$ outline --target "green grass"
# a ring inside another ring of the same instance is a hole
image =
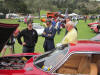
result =
[[[78,30],[78,39],[89,39],[96,35],[96,33],[95,33],[89,28],[87,24],[89,23],[93,23],[92,22],[91,20],[88,20],[85,24],[84,20],[80,20],[77,26]]]
[[[93,22],[89,20],[85,23],[83,20],[82,20],[81,19],[77,25],[78,33],[78,39],[89,39],[96,35],[97,34],[92,31],[91,30],[87,25],[87,24]],[[22,22],[17,22],[17,20],[9,19],[0,19],[0,22],[5,23],[17,24],[15,23],[19,24],[19,29],[21,30],[25,28],[26,28],[26,24],[25,24]],[[38,41],[35,48],[35,52],[40,52],[38,53],[44,52],[43,46],[44,40],[44,38],[40,36],[39,35]],[[57,35],[55,37],[54,41],[55,39],[55,44],[59,43],[59,41],[60,43],[63,38],[65,33],[65,29],[62,29],[60,35],[55,34]],[[15,47],[15,53],[22,53],[22,46],[18,44],[18,43],[16,40]],[[42,24],[43,26],[43,23],[38,19],[34,19],[34,22],[38,22]],[[9,52],[9,50],[7,50],[6,54],[10,53]]]
[[[41,10],[40,13],[41,16],[47,13],[47,11],[43,10]]]

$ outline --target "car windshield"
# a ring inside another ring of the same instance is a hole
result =
[[[57,65],[57,63],[61,62],[61,58],[62,60],[63,58],[67,53],[69,48],[68,49],[68,45],[63,45],[59,47],[58,47],[51,51],[47,52],[44,54],[40,56],[34,61],[34,65],[37,67],[46,71],[48,71],[53,68]],[[47,68],[47,69],[46,70],[46,68]]]

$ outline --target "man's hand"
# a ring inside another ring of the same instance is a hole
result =
[[[27,44],[25,43],[24,41],[22,44],[23,46]]]
[[[45,31],[44,33],[43,31],[43,35],[46,35]]]
[[[48,36],[51,36],[51,34],[48,34]]]

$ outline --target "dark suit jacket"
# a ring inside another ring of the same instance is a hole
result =
[[[47,34],[44,35],[43,33],[42,36],[46,38],[45,39],[43,47],[47,49],[46,51],[48,51],[55,48],[54,42],[54,38],[56,33],[56,29],[52,26],[51,28],[47,27],[48,28],[45,28],[44,32]],[[48,34],[51,34],[51,36],[48,36]]]

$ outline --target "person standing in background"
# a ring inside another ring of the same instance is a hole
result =
[[[56,33],[56,29],[51,25],[51,20],[47,20],[46,23],[47,26],[44,31],[42,35],[42,37],[45,37],[44,46],[43,44],[44,50],[45,52],[49,51],[55,48],[54,39]]]
[[[98,23],[97,27],[99,34],[100,32],[100,17],[99,20],[96,22]]]
[[[14,54],[15,53],[14,49],[14,45],[16,40],[15,40],[17,37],[20,31],[18,30],[20,29],[16,29],[7,42],[7,43],[4,47],[1,53],[2,56],[4,56],[7,49],[8,47],[10,51],[10,54]]]
[[[70,17],[67,17],[66,20],[65,28],[66,30],[65,35],[68,33],[67,26],[73,24],[73,22],[72,22]]]
[[[68,31],[68,32],[63,39],[61,43],[63,44],[67,44],[69,43],[76,44],[77,42],[77,31],[75,27],[74,29],[73,23],[69,23],[71,24],[66,24],[66,28]]]
[[[55,27],[57,31],[58,36],[60,33],[61,22],[62,21],[58,20]]]
[[[22,30],[19,34],[17,38],[19,44],[23,46],[23,53],[34,53],[35,45],[36,44],[38,39],[38,35],[36,31],[36,29],[35,31],[32,27],[32,22],[28,21],[27,24],[27,28]],[[22,43],[21,38],[22,36],[24,40]]]
[[[14,38],[14,42],[15,40],[16,41],[17,37],[20,32],[21,31],[17,28],[14,32],[13,34]],[[15,48],[13,44],[13,53],[15,53]],[[16,42],[15,42],[15,43],[16,43]]]
[[[27,24],[27,17],[24,18],[24,23]]]
[[[53,27],[57,26],[56,25],[56,22],[54,18],[53,17],[51,22]]]
[[[7,49],[8,47],[10,51],[10,54],[13,54],[13,47],[15,43],[14,37],[13,34],[12,34],[8,41],[7,42],[7,43],[4,47],[1,53],[2,57],[4,56]]]
[[[84,16],[84,21],[87,22],[87,16]]]

